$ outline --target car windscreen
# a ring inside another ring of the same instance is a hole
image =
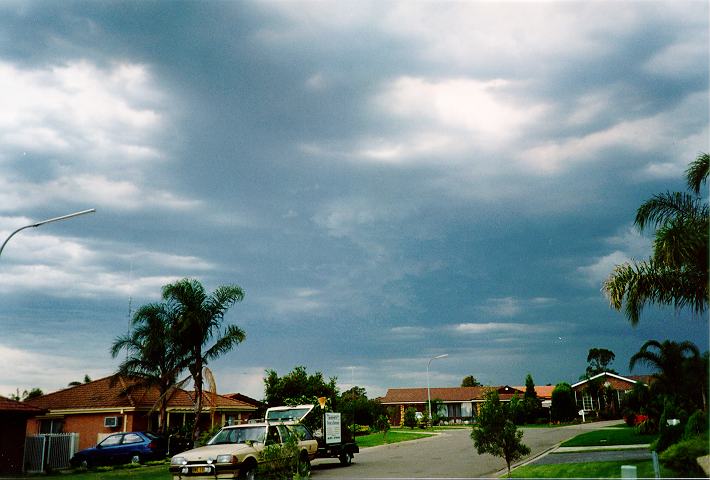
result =
[[[266,435],[266,428],[263,426],[244,426],[246,427],[228,428],[223,429],[208,442],[209,445],[220,444],[233,444],[246,443],[249,441],[263,443]]]
[[[267,414],[267,420],[271,422],[278,421],[284,421],[299,420],[303,417],[309,412],[311,408],[292,408],[281,410],[270,410]]]

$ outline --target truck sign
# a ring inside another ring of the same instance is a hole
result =
[[[342,442],[341,433],[341,413],[327,412],[325,415],[325,440],[326,444],[333,444]]]

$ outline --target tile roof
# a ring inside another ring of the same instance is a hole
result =
[[[437,399],[444,401],[470,401],[476,399],[482,399],[487,390],[498,387],[481,386],[477,387],[459,387],[437,388],[431,388],[431,400]],[[381,403],[392,403],[396,404],[405,403],[420,403],[428,401],[427,388],[423,387],[415,388],[389,388],[385,396],[380,399]]]
[[[134,407],[139,409],[150,408],[155,404],[159,397],[158,387],[147,388],[136,385],[136,380],[123,377],[118,377],[117,381],[112,382],[113,375],[98,380],[65,389],[38,397],[29,401],[30,405],[49,410],[111,408],[125,408]],[[242,401],[208,393],[203,393],[204,397],[203,405],[207,408],[214,406],[220,409],[253,410],[254,407]],[[194,393],[181,389],[176,389],[168,401],[168,408],[193,408]],[[129,385],[134,388],[127,392]]]
[[[552,395],[552,391],[554,390],[555,386],[549,385],[541,386],[535,385],[535,391],[538,398],[543,399],[551,399]],[[514,386],[515,389],[525,392],[526,388],[525,386]]]
[[[38,414],[42,412],[42,409],[23,402],[20,402],[13,400],[0,396],[0,412],[21,412],[31,414]]]

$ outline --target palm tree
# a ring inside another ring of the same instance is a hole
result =
[[[649,366],[658,372],[655,376],[656,380],[651,384],[651,388],[662,394],[669,395],[686,403],[688,399],[692,405],[696,385],[702,382],[702,378],[695,375],[695,371],[690,368],[702,360],[698,347],[690,341],[677,342],[666,340],[662,342],[655,340],[650,340],[643,344],[639,351],[630,358],[629,365],[630,371],[639,363]]]
[[[709,294],[708,285],[708,232],[710,227],[707,202],[702,199],[701,186],[708,178],[710,156],[706,153],[699,155],[686,172],[688,186],[692,193],[670,192],[655,195],[639,207],[634,224],[641,230],[650,227],[655,227],[655,237],[652,257],[645,261],[618,264],[602,286],[613,308],[620,310],[625,307],[625,314],[634,326],[638,323],[641,310],[648,304],[674,305],[677,309],[689,307],[698,316],[707,310]]]
[[[195,395],[195,416],[192,435],[195,440],[198,432],[198,423],[203,401],[203,368],[211,361],[228,352],[245,339],[245,332],[235,325],[228,325],[222,330],[221,325],[226,311],[235,303],[243,299],[244,293],[240,287],[235,285],[220,286],[209,296],[199,281],[186,278],[163,287],[163,298],[175,313],[175,329],[177,345],[193,380]],[[211,342],[211,346],[206,346]]]
[[[165,303],[153,303],[139,307],[132,320],[133,329],[131,333],[116,338],[111,348],[111,354],[115,359],[123,349],[127,354],[125,360],[120,364],[112,380],[114,383],[125,377],[132,381],[126,386],[127,393],[137,388],[158,388],[159,396],[154,407],[159,411],[159,431],[164,432],[166,428],[167,404],[172,394],[181,383],[177,379],[185,367],[174,340],[174,314]]]

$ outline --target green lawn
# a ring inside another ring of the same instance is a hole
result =
[[[356,442],[360,448],[364,448],[386,444],[395,443],[429,437],[433,435],[432,433],[423,433],[416,430],[411,431],[391,430],[386,434],[386,440],[385,442],[384,434],[380,432],[356,437]]]
[[[125,480],[129,479],[146,480],[168,480],[172,478],[168,470],[167,462],[166,464],[146,466],[141,466],[133,468],[121,468],[105,471],[99,471],[93,470],[77,473],[61,473],[48,477],[42,475],[42,478],[55,478],[58,480]]]
[[[656,437],[656,435],[642,435],[637,433],[634,427],[621,427],[612,429],[608,428],[602,429],[581,434],[561,444],[564,447],[589,446],[629,445],[634,444],[647,444],[652,442]]]
[[[637,468],[637,478],[654,478],[653,466],[651,460],[631,460],[629,461],[593,462],[583,463],[573,463],[546,465],[531,465],[519,467],[511,472],[511,478],[621,478],[621,465],[635,465]],[[674,472],[661,467],[661,478],[678,478],[678,475]]]

